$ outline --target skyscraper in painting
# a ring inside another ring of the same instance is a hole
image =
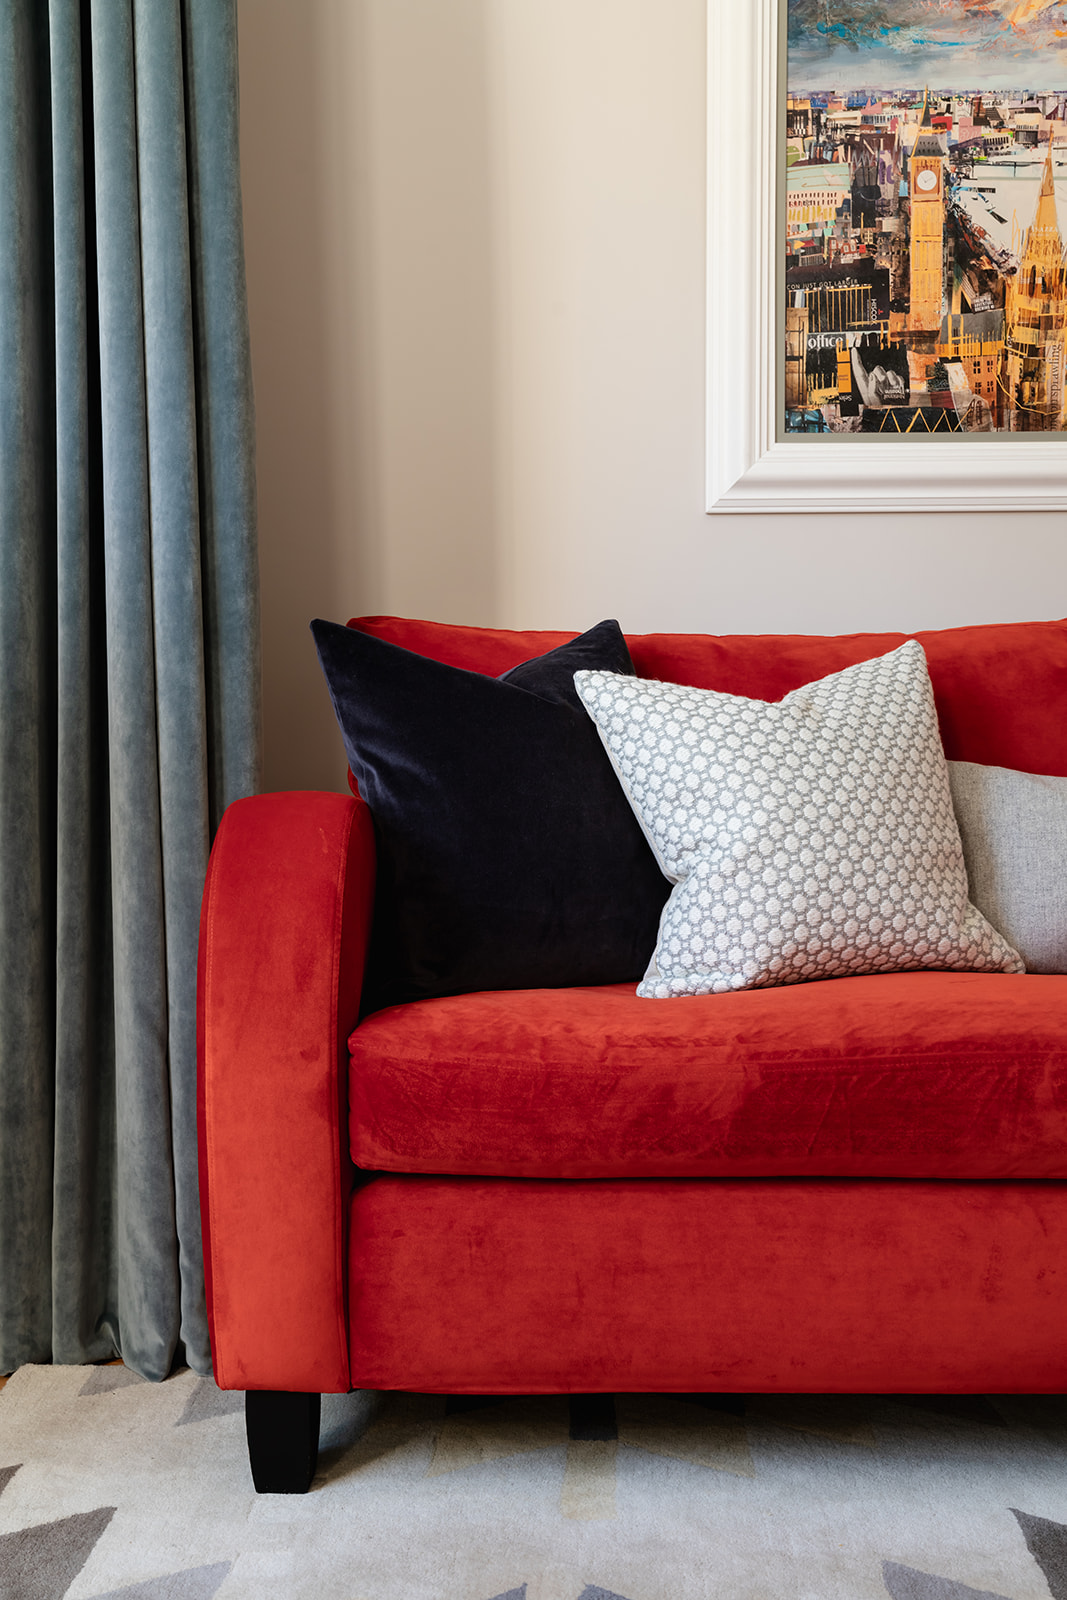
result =
[[[1067,431],[1067,265],[1060,219],[1067,214],[1067,0],[867,0],[862,8],[842,0],[789,0],[784,250],[784,424],[786,432],[920,434]]]

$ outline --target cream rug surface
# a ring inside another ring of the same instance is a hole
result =
[[[152,1386],[120,1366],[20,1368],[0,1393],[0,1595],[5,1600],[545,1600],[1050,1600],[1067,1600],[1067,1402],[1058,1397],[828,1397],[638,1396],[508,1399],[358,1394],[324,1399],[319,1472],[307,1497],[256,1497],[244,1448],[242,1399],[187,1371]]]

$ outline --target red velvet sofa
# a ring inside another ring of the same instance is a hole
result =
[[[636,999],[632,986],[477,993],[390,1007],[357,1021],[375,878],[373,826],[361,800],[328,793],[273,793],[238,802],[224,816],[211,859],[202,915],[200,987],[201,1185],[208,1298],[217,1383],[245,1391],[253,1471],[259,1489],[305,1489],[314,1466],[318,1394],[360,1387],[450,1393],[876,1391],[1064,1391],[1067,1373],[1067,977],[915,971],[670,1001]],[[948,758],[1067,776],[1067,622],[922,632]],[[637,673],[774,701],[798,685],[897,647],[904,635],[764,638],[650,635],[629,639]],[[456,666],[496,674],[571,635],[490,631],[384,618],[361,620],[363,630]]]

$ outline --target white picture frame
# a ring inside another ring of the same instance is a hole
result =
[[[712,514],[967,510],[1050,511],[1067,509],[1067,436],[952,435],[946,438],[778,437],[781,408],[779,190],[779,37],[781,0],[708,0],[707,309],[707,511]]]

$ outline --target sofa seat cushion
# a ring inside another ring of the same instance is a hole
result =
[[[351,1155],[359,1167],[400,1172],[556,1178],[815,1176],[971,1179],[1067,1179],[1067,976],[921,972],[837,979],[786,988],[748,990],[657,1005],[637,999],[632,986],[477,993],[396,1006],[366,1017],[351,1038]]]
[[[774,702],[800,686],[900,647],[906,637],[916,637],[925,648],[946,758],[1052,775],[1067,775],[1067,624],[1067,620],[975,625],[913,634],[869,633],[830,636],[660,634],[626,635],[637,675]],[[513,632],[385,616],[353,619],[350,625],[411,650],[469,670],[499,674],[528,658],[554,648],[574,635],[559,633]]]

